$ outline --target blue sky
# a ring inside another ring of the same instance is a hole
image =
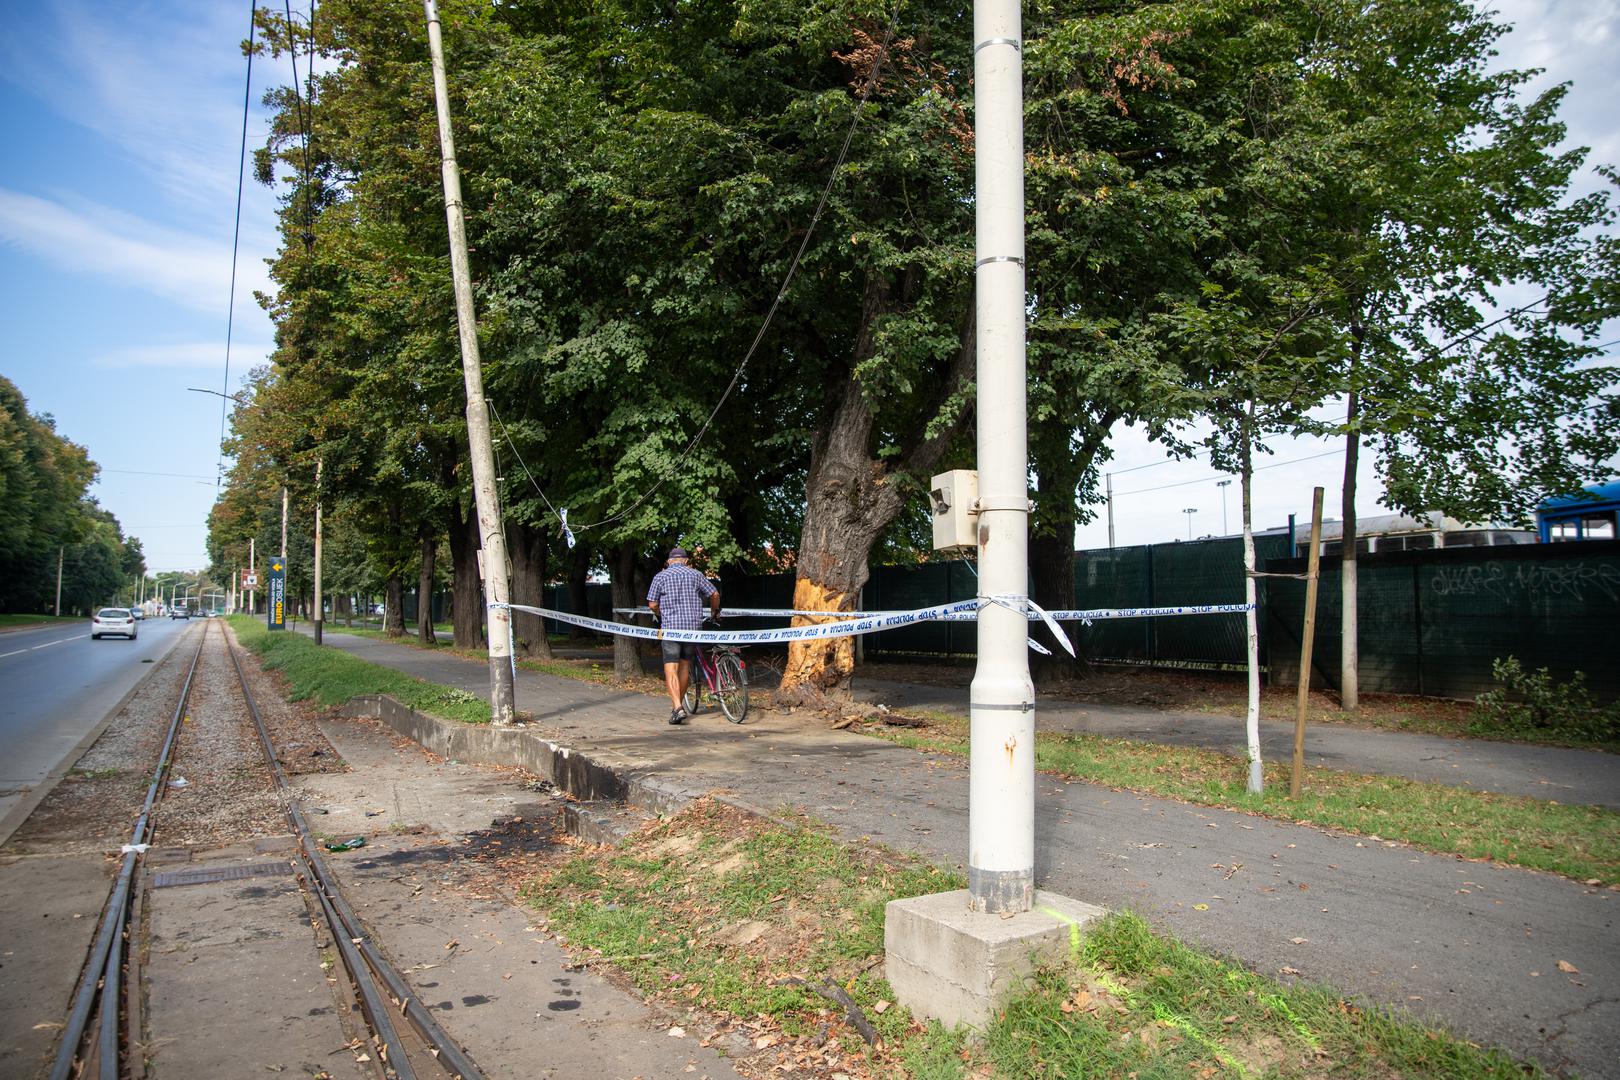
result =
[[[240,144],[248,5],[182,0],[115,4],[58,0],[40,5],[12,5],[0,47],[0,371],[19,385],[34,411],[54,414],[62,434],[86,446],[104,471],[93,492],[142,543],[153,571],[204,565],[205,518],[214,497],[221,401],[186,387],[223,388],[232,226]],[[1495,6],[1517,28],[1502,45],[1502,66],[1549,68],[1541,83],[1569,80],[1576,84],[1565,114],[1574,144],[1591,146],[1593,162],[1620,162],[1619,98],[1620,0],[1516,0]],[[1222,496],[1215,474],[1198,462],[1157,464],[1165,455],[1127,428],[1117,435],[1114,470],[1154,464],[1115,482],[1121,494],[1115,515],[1120,544],[1185,537],[1191,507],[1194,534],[1221,532]],[[275,247],[275,194],[249,180],[245,191],[230,388],[269,351],[272,328],[251,294],[268,286],[264,263]],[[1311,485],[1324,484],[1330,508],[1337,504],[1339,464],[1332,444],[1308,441],[1278,443],[1274,461],[1308,460],[1265,470],[1256,476],[1256,526],[1279,525],[1290,511],[1307,512]],[[288,81],[287,61],[255,60],[248,145],[261,145],[269,117],[258,104],[267,86]],[[1376,512],[1377,488],[1369,466],[1361,483],[1363,513]],[[1102,519],[1079,532],[1082,547],[1107,543]],[[1230,529],[1237,529],[1236,485],[1227,490]],[[1582,189],[1598,184],[1589,167]]]

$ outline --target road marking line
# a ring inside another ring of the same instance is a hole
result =
[[[25,649],[23,650],[17,650],[10,652],[0,654],[0,658],[4,658],[16,655],[20,655],[22,653],[30,650]]]
[[[28,651],[34,651],[72,640],[76,640],[79,635],[72,637],[60,639],[31,647]]]

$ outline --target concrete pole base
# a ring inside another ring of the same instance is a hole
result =
[[[1105,913],[1101,907],[1037,890],[1033,910],[1010,916],[970,911],[967,889],[891,901],[886,907],[885,936],[886,976],[900,1002],[920,1019],[937,1019],[948,1028],[961,1024],[984,1028],[1002,999],[1021,988],[1022,980],[1037,963],[1064,963],[1078,950],[1080,934],[1087,923]]]

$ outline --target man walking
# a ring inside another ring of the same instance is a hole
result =
[[[703,620],[703,601],[707,599],[713,619],[719,620],[722,600],[718,590],[706,576],[688,564],[688,552],[677,546],[669,552],[665,568],[654,576],[649,586],[647,602],[656,620],[664,630],[693,630],[701,628]],[[688,718],[683,702],[691,677],[691,665],[696,656],[696,644],[667,641],[660,639],[666,685],[673,706],[668,723],[676,726]]]

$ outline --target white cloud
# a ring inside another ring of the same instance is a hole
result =
[[[38,12],[46,25],[23,41],[0,42],[0,75],[29,91],[51,110],[100,135],[123,151],[180,206],[228,226],[235,203],[246,61],[238,47],[247,34],[245,10],[202,2],[153,4],[140,2],[111,6],[79,0],[63,0]],[[265,83],[276,76],[267,70],[252,97],[249,143],[262,143],[268,117],[259,102]],[[248,197],[267,198],[270,193],[256,190],[250,179]]]
[[[56,201],[0,187],[0,243],[22,250],[68,270],[119,278],[126,286],[154,293],[199,311],[223,312],[229,292],[231,250],[229,244],[163,226],[97,204],[74,200]],[[253,308],[253,290],[272,290],[267,271],[260,261],[243,258],[238,266],[237,305]]]
[[[92,364],[104,368],[145,368],[152,367],[222,369],[225,357],[224,341],[199,341],[182,343],[137,345],[112,350],[93,357]],[[231,345],[230,364],[233,371],[242,372],[265,361],[273,348],[272,344],[235,342]]]
[[[1528,97],[1561,83],[1571,84],[1559,117],[1568,126],[1566,145],[1590,147],[1587,164],[1574,186],[1582,193],[1608,186],[1595,174],[1595,165],[1620,163],[1620,126],[1615,123],[1614,101],[1620,96],[1620,70],[1614,63],[1614,50],[1620,39],[1620,5],[1611,0],[1499,0],[1488,5],[1512,30],[1497,41],[1497,69],[1543,69],[1522,91]]]

